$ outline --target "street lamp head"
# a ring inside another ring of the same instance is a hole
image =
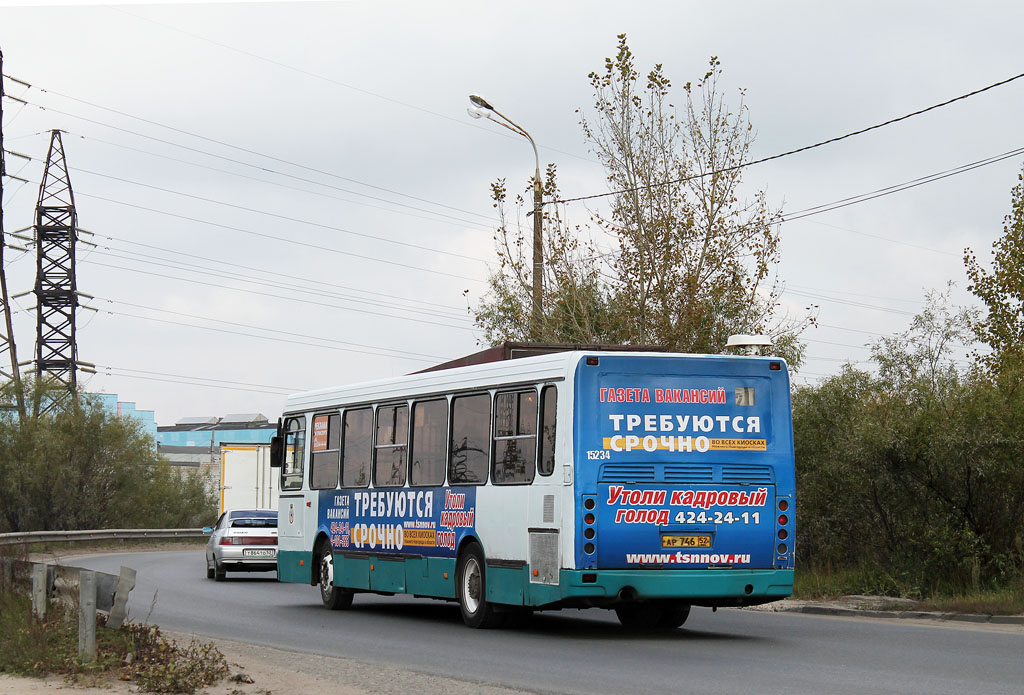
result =
[[[493,110],[493,107],[482,97],[478,95],[472,94],[469,97],[470,101],[476,106],[480,108],[489,110]]]
[[[475,119],[484,118],[491,118],[493,112],[487,109],[479,107],[472,106],[467,108],[467,112],[471,117]]]

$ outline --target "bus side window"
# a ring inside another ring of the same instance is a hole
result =
[[[495,397],[494,424],[494,457],[492,481],[497,484],[520,484],[533,482],[537,455],[537,436],[538,397],[536,390],[498,393]]]
[[[543,388],[541,394],[541,430],[539,440],[540,451],[538,461],[538,473],[543,476],[549,476],[553,473],[555,465],[556,415],[557,393],[556,386],[548,385]]]
[[[372,446],[372,411],[370,407],[345,411],[343,419],[342,458],[342,486],[347,487],[367,487],[369,483]]]
[[[408,405],[381,406],[377,408],[377,417],[376,440],[374,450],[374,474],[373,481],[375,487],[400,487],[405,485],[408,448]]]
[[[340,436],[340,414],[315,414],[313,421],[313,436],[311,446],[310,489],[332,489],[338,487],[340,458],[339,442]]]
[[[474,395],[458,396],[452,399],[451,431],[448,466],[448,481],[450,485],[479,484],[486,484],[489,464],[491,399],[488,393]]]
[[[305,416],[289,418],[285,425],[285,452],[284,461],[281,471],[281,490],[298,490],[302,488],[305,435]]]
[[[413,407],[413,420],[410,477],[410,484],[414,486],[437,486],[444,485],[446,450],[448,404],[445,398],[435,400],[416,402]]]

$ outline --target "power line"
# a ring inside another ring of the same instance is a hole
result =
[[[275,386],[276,385],[258,384],[205,377],[159,372],[106,365],[97,365],[97,369],[110,370],[171,377],[213,382],[227,384],[268,388],[293,393],[304,390],[300,388]]]
[[[434,216],[417,215],[401,210],[394,209],[297,187],[212,166],[117,143],[78,133],[69,133],[81,139],[135,152],[204,169],[311,195],[324,197],[410,217],[448,225],[463,227],[469,225],[483,230],[492,231],[491,227],[477,222],[394,202],[305,178],[294,176],[281,172],[274,172],[278,175],[330,189],[361,196],[429,214]],[[257,167],[261,171],[267,170]]]
[[[293,278],[315,288],[320,286],[372,295],[410,304],[434,307],[454,313],[464,314],[465,309],[460,307],[404,297],[317,280]],[[216,259],[116,237],[110,235],[92,232],[98,238],[110,240],[172,254],[209,262],[219,266],[228,266],[263,274],[270,274],[276,272],[269,269],[246,265],[220,259]],[[312,291],[307,287],[282,283],[267,283],[275,286],[302,291]],[[369,298],[356,296],[346,297],[342,294],[330,295],[355,301],[380,301]],[[125,249],[113,249],[126,253],[163,260],[158,256],[150,256]],[[177,261],[171,261],[185,266],[192,265]],[[192,267],[203,268],[203,266],[193,265]],[[214,270],[212,267],[205,270]]]
[[[206,321],[211,321],[223,325],[227,325],[285,335],[297,338],[304,338],[358,347],[378,351],[370,354],[378,354],[382,351],[397,353],[393,355],[384,355],[420,360],[435,360],[444,361],[451,358],[441,356],[418,353],[377,346],[344,341],[326,337],[299,333],[229,321],[219,318],[198,315],[101,297],[96,297],[95,300],[189,318]],[[253,336],[257,337],[268,337],[266,336]]]
[[[271,391],[260,389],[221,385],[190,382],[183,382],[179,379],[170,379],[121,373],[110,370],[114,368],[106,367],[101,376],[136,379],[143,380],[161,382],[174,384],[179,387],[186,386],[195,386],[207,388],[215,388],[237,392],[245,392],[262,393],[280,396],[285,396],[289,394],[278,391]]]
[[[79,167],[76,167],[75,171],[141,187],[180,196],[191,199],[223,206],[229,208],[263,215],[276,219],[292,222],[378,241],[482,263],[487,263],[485,259],[400,241],[361,232],[357,232],[343,228],[271,212],[197,195],[131,180]]]
[[[447,209],[491,220],[490,216],[452,206],[340,175],[335,173],[232,144],[105,106],[56,91],[32,85],[28,86],[41,92],[53,95],[168,130],[266,159],[384,192]],[[230,161],[284,176],[290,175],[264,167],[214,154],[162,139],[132,131],[33,102],[26,101],[35,107],[108,127],[135,135]],[[351,192],[357,195],[373,197],[363,193]],[[398,205],[402,205],[393,201],[386,201]],[[475,127],[468,123],[464,124]]]
[[[1022,73],[937,104],[864,128],[809,145],[766,157],[703,173],[602,193],[548,201],[548,204],[563,204],[630,193],[717,175],[797,154],[869,132],[928,112],[974,96],[1024,77]]]
[[[475,330],[474,328],[443,323],[408,317],[390,315],[377,312],[304,299],[300,300],[290,297],[236,287],[229,286],[188,278],[184,278],[147,271],[102,263],[90,260],[86,263],[94,266],[105,267],[143,274],[152,277],[160,277],[174,280],[194,285],[201,285],[279,299],[283,299],[290,302],[301,301],[303,305],[312,306],[321,306],[348,311],[433,325],[454,329],[471,331]]]
[[[395,309],[402,311],[413,311],[431,316],[453,320],[469,321],[466,316],[398,305],[365,298],[346,296],[335,293],[320,291],[293,285],[254,279],[228,271],[218,271],[224,279],[233,279],[248,284],[281,289],[351,302],[357,302],[365,305]],[[198,273],[206,275],[214,269],[197,266],[178,261],[170,261],[163,263],[145,259],[154,257],[129,251],[124,252],[140,256],[144,259],[135,258],[97,250],[93,252],[100,256],[133,262],[140,262],[152,266],[168,268],[185,272]],[[294,301],[302,301],[296,297]],[[83,256],[82,261],[87,261]]]
[[[161,210],[146,206],[126,202],[98,195],[77,191],[76,196],[92,198],[119,205],[198,223],[239,232],[250,235],[274,240],[280,242],[376,262],[464,280],[470,282],[483,283],[487,281],[468,277],[464,274],[451,273],[374,257],[312,243],[289,239],[229,225]]]
[[[178,326],[238,336],[268,340],[278,343],[296,344],[308,347],[312,347],[366,355],[381,356],[380,352],[374,352],[350,348],[335,347],[328,345],[317,345],[306,342],[253,334],[236,331],[162,319],[154,317],[114,311],[104,308],[102,311],[113,316],[119,316],[144,320]],[[410,357],[399,355],[384,355],[385,357],[422,362],[434,362],[433,358],[417,357]]]
[[[430,115],[490,133],[513,139],[517,138],[491,128],[483,128],[463,119],[459,119],[390,97],[380,94],[322,75],[231,46],[185,30],[148,18],[138,16],[119,8],[111,8],[139,19],[186,35],[222,48],[296,72],[320,80],[376,98]],[[548,146],[540,145],[543,149],[592,163],[596,162],[588,158]],[[122,114],[130,117],[134,117],[127,114]]]
[[[998,162],[1024,154],[1024,148],[1019,148],[1008,152],[948,170],[860,195],[816,206],[788,214],[783,214],[783,221],[792,221],[856,204],[913,188]]]
[[[823,222],[819,220],[809,220],[811,223],[844,231],[859,235],[921,250],[944,255],[958,257],[962,254],[956,252],[952,252],[916,244],[856,230],[850,228]]]

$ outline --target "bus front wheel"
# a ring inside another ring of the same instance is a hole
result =
[[[347,609],[351,606],[353,599],[353,593],[333,585],[334,573],[333,552],[327,548],[322,554],[319,565],[319,579],[318,583],[322,601],[325,607],[331,610]]]
[[[494,606],[486,601],[485,568],[483,552],[479,544],[474,542],[467,545],[459,557],[456,573],[456,592],[463,620],[468,627],[485,629],[499,626],[503,616],[495,611]]]

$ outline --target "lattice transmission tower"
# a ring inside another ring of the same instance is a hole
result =
[[[77,217],[73,193],[59,130],[53,130],[36,209],[35,239],[37,254],[37,272],[34,292],[37,303],[36,368],[37,380],[57,386],[50,400],[42,404],[41,411],[51,410],[62,402],[57,393],[75,394],[77,390],[76,312],[78,303],[75,269],[75,249],[77,238]]]

